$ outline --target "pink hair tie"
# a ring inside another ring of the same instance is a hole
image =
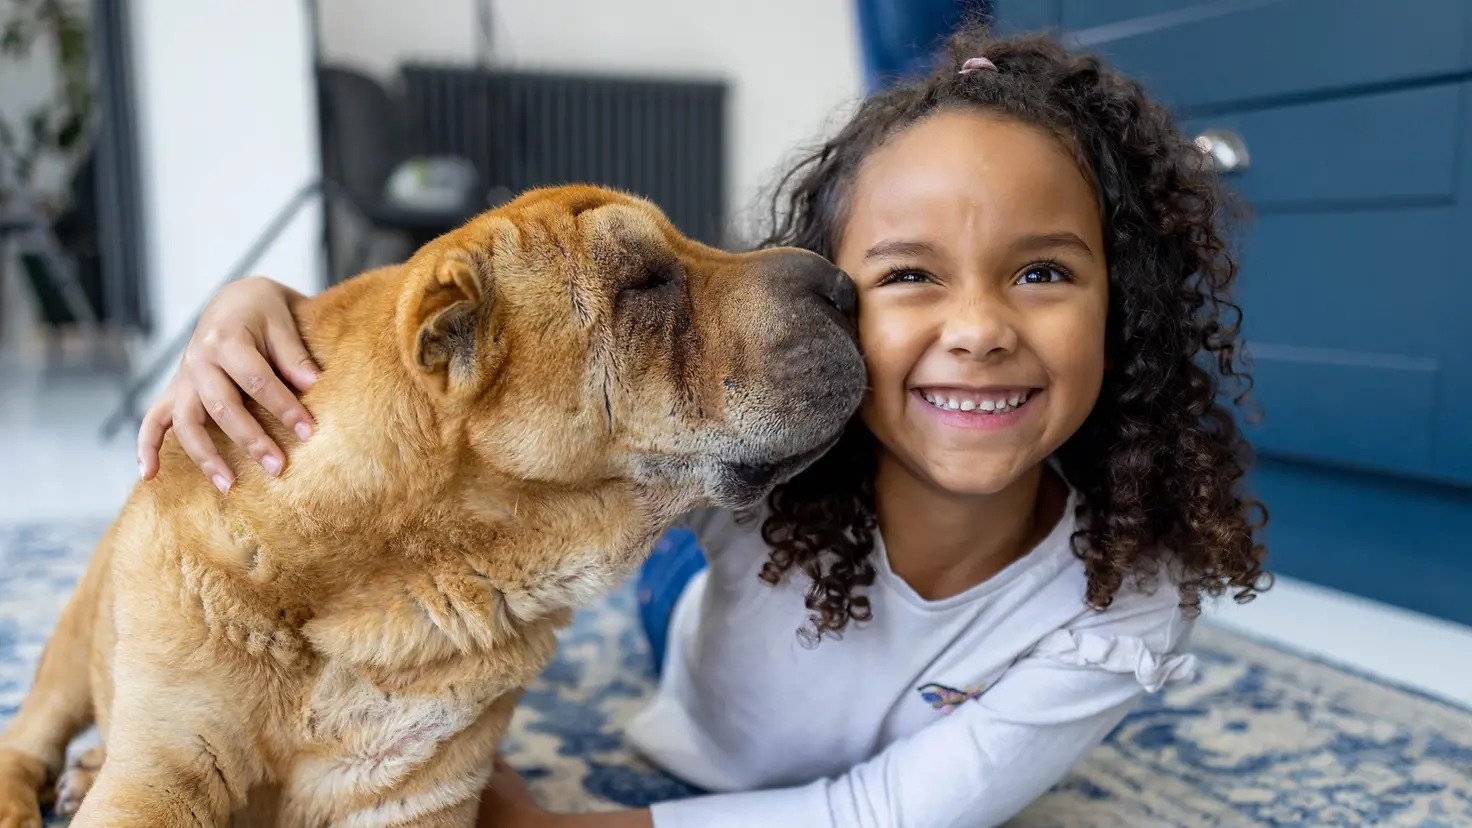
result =
[[[974,57],[965,61],[959,70],[959,74],[964,75],[973,73],[979,71],[997,71],[997,67],[992,61],[985,57]]]

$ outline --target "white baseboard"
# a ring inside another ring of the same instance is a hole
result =
[[[1203,623],[1240,632],[1462,705],[1472,709],[1472,628],[1444,621],[1289,578],[1278,577],[1272,589],[1249,604],[1238,605],[1225,598],[1203,611]]]

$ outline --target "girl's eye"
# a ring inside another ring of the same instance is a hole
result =
[[[1070,281],[1071,277],[1066,271],[1056,266],[1048,265],[1035,265],[1028,268],[1018,277],[1016,284],[1022,285],[1031,284],[1044,284]]]
[[[930,277],[922,272],[911,270],[896,270],[885,276],[880,282],[881,285],[896,284],[924,284],[932,281]]]

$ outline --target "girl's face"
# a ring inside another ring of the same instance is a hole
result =
[[[1108,284],[1101,223],[1095,194],[1061,141],[1041,130],[996,115],[943,110],[894,137],[867,159],[852,189],[851,212],[835,259],[859,286],[859,332],[867,361],[871,389],[860,414],[892,457],[920,480],[956,494],[990,494],[1002,491],[1051,455],[1081,426],[1098,398],[1104,370]]]

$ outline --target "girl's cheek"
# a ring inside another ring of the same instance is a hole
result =
[[[903,319],[894,314],[870,313],[867,320],[861,316],[859,326],[860,345],[869,368],[871,385],[877,392],[881,382],[894,382],[897,373],[901,379],[905,372],[903,365],[908,344]]]
[[[867,314],[861,305],[859,320],[860,345],[865,357],[870,388],[862,407],[862,417],[872,430],[882,433],[889,430],[878,420],[898,415],[903,408],[906,381],[918,359],[915,348],[912,326],[907,324],[904,314],[893,308],[874,307],[872,303]]]

